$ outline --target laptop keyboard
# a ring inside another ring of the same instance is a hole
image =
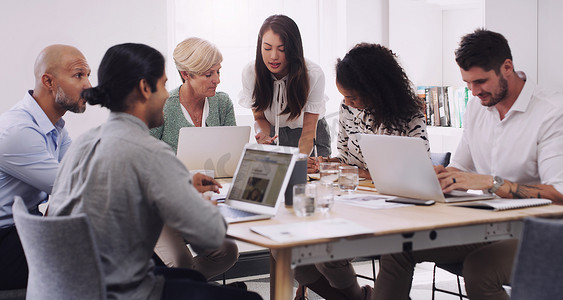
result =
[[[245,217],[257,215],[253,213],[241,210],[224,205],[219,205],[218,208],[222,215],[226,218],[233,218],[233,219]]]

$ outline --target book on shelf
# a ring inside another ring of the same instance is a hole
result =
[[[437,86],[421,86],[417,87],[417,96],[424,101],[426,121],[427,125],[434,126],[462,128],[462,118],[466,107],[469,94],[469,90],[465,87],[455,87],[447,86],[443,87]]]
[[[552,201],[547,199],[535,198],[528,198],[526,199],[496,199],[455,204],[452,205],[455,206],[483,209],[498,211],[530,207],[548,205],[552,203]]]

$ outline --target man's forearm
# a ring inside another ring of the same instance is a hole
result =
[[[512,182],[505,180],[505,184],[496,192],[497,195],[504,198],[512,198],[516,199],[529,198],[542,198],[549,199],[553,201],[557,204],[563,204],[563,195],[556,190],[552,185],[547,185],[539,184],[535,185],[527,184],[520,184]]]

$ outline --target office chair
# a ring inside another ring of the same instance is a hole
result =
[[[563,286],[558,278],[560,279],[563,272],[563,242],[563,220],[554,220],[535,218],[526,218],[524,221],[524,228],[517,252],[512,278],[512,284],[511,299],[515,300],[528,299],[542,300],[553,299],[561,299],[563,294]]]
[[[12,209],[15,223],[17,228],[28,264],[29,270],[27,293],[27,299],[106,299],[106,288],[100,258],[86,214],[80,214],[72,216],[44,217],[29,214],[28,210],[21,198],[16,196]]]
[[[450,162],[451,154],[450,152],[445,152],[443,153],[431,153],[431,158],[433,165],[441,165],[445,167],[447,167],[448,166]]]

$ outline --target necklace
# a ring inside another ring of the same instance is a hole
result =
[[[202,104],[196,102],[195,105],[190,105],[192,106],[188,105],[191,104],[188,100],[183,97],[182,89],[185,85],[182,85],[179,90],[179,101],[181,105],[185,108],[194,124],[193,125],[197,127],[201,127],[201,117],[199,117],[203,115],[203,105],[200,105]]]

